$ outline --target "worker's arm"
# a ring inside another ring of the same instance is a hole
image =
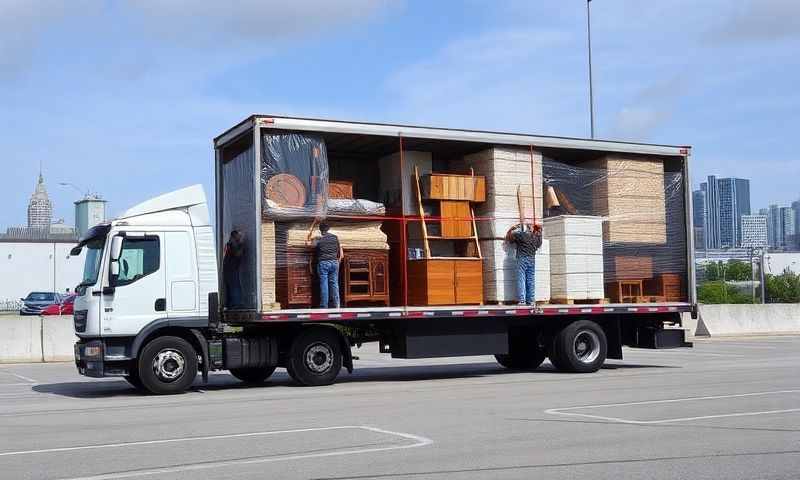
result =
[[[343,248],[339,242],[339,252],[338,259],[340,263],[342,261],[344,256],[343,249]]]

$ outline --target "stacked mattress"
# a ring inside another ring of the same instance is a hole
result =
[[[593,216],[564,215],[548,218],[543,221],[543,236],[550,241],[550,264],[551,298],[557,301],[588,300],[602,300],[604,296],[602,217]]]

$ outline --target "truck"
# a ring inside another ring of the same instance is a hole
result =
[[[209,372],[224,370],[248,384],[264,382],[277,368],[284,368],[298,385],[332,385],[343,367],[352,373],[356,357],[352,349],[376,341],[380,351],[396,358],[492,355],[507,369],[535,370],[548,358],[556,369],[567,372],[595,373],[607,359],[622,359],[623,349],[691,347],[681,326],[682,313],[697,316],[688,163],[691,147],[456,129],[253,115],[215,138],[215,208],[213,218],[202,185],[195,185],[141,202],[111,221],[91,227],[72,252],[87,250],[82,280],[74,303],[75,361],[79,373],[90,377],[122,377],[137,388],[157,395],[185,392],[200,376],[207,382]],[[277,232],[311,221],[310,232],[322,217],[331,222],[378,221],[386,243],[379,271],[343,265],[343,306],[338,308],[317,308],[313,274],[304,273],[308,259],[292,264],[292,249]],[[550,271],[539,275],[537,290],[564,288],[572,297],[552,296],[531,304],[518,304],[514,299],[515,278],[500,278],[513,268],[513,252],[501,251],[506,224],[543,223]],[[476,170],[483,174],[481,198],[470,186],[467,200],[469,218],[446,218],[444,213],[427,210],[430,186],[421,189],[420,170],[428,183],[437,171],[456,171],[478,186]],[[383,202],[381,211],[370,210],[358,218],[337,212],[332,205],[334,177],[351,179],[357,194]],[[224,278],[225,247],[233,229],[240,232],[248,243],[237,272],[242,291],[240,302],[233,304]],[[296,307],[298,286],[291,275],[312,275],[312,285]],[[445,239],[445,224],[465,227],[470,234]],[[564,234],[572,223],[597,234]],[[504,174],[505,164],[524,169],[525,175]],[[437,239],[457,244],[442,254]],[[429,273],[445,263],[456,273]],[[460,265],[478,269],[476,274],[459,272]],[[380,305],[350,299],[379,299]],[[588,299],[580,292],[600,289]]]

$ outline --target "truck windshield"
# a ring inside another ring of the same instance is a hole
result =
[[[95,284],[98,278],[105,241],[105,236],[93,239],[84,246],[87,248],[84,266],[83,277],[80,285],[86,286]]]

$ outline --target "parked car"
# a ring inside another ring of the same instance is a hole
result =
[[[32,292],[26,297],[21,299],[24,304],[20,310],[20,315],[40,315],[44,308],[55,303],[60,303],[61,297],[59,293],[55,292]]]
[[[60,302],[49,305],[41,310],[41,315],[72,315],[74,310],[74,301],[76,296],[75,294],[71,294],[67,296],[62,298]]]

